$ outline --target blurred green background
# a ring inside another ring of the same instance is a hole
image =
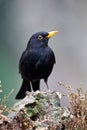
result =
[[[0,0],[0,79],[2,82],[3,93],[0,96],[3,97],[3,95],[9,93],[13,88],[14,90],[13,94],[9,97],[9,100],[8,105],[12,105],[16,100],[14,98],[19,89],[21,85],[21,77],[19,74],[18,66],[20,57],[23,51],[26,47],[28,41],[31,35],[36,32],[40,31],[44,31],[59,30],[59,34],[58,34],[49,41],[49,46],[54,50],[56,57],[56,64],[50,77],[49,78],[49,82],[50,89],[55,90],[57,90],[61,92],[65,92],[66,90],[65,89],[58,86],[58,82],[63,82],[67,84],[69,84],[75,89],[78,87],[83,86],[83,90],[87,90],[87,1],[85,0],[32,0]],[[46,89],[43,80],[41,83],[41,90],[45,90]],[[65,103],[63,100],[63,104]]]

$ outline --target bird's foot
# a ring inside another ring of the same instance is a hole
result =
[[[49,89],[48,83],[46,82],[45,82],[47,87],[47,92],[49,93],[53,92]]]

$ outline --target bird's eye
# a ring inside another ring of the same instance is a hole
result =
[[[42,40],[43,38],[42,34],[41,36],[40,34],[38,37],[39,40]]]

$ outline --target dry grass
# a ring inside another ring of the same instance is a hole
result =
[[[87,92],[83,92],[81,88],[79,90],[78,88],[76,93],[73,91],[71,86],[63,84],[64,83],[60,83],[58,84],[66,88],[68,93],[66,96],[69,98],[70,103],[70,107],[68,108],[71,114],[70,113],[70,118],[69,116],[65,123],[66,127],[67,130],[87,130]]]

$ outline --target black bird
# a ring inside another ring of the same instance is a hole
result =
[[[16,94],[16,99],[21,99],[25,97],[26,93],[26,91],[32,91],[33,88],[33,91],[39,90],[40,80],[40,79],[44,79],[44,81],[48,87],[47,82],[48,78],[52,71],[53,67],[55,63],[55,57],[54,53],[50,47],[48,46],[48,42],[49,38],[55,35],[58,31],[52,31],[50,32],[40,32],[36,33],[33,35],[32,36],[29,41],[27,47],[23,53],[20,59],[19,66],[19,72],[21,75],[23,80],[22,85],[17,95]]]

